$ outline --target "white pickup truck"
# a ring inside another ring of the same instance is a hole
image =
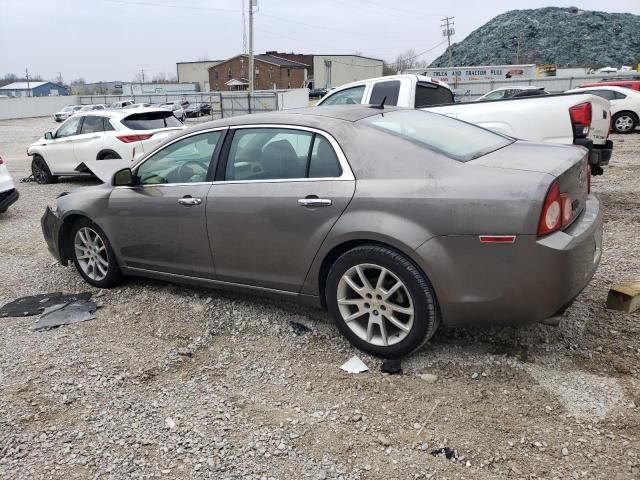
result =
[[[590,152],[591,174],[598,175],[603,173],[602,166],[608,164],[614,143],[608,140],[611,118],[609,101],[595,95],[575,93],[511,98],[491,101],[454,103],[453,93],[446,83],[421,75],[403,74],[369,79],[346,84],[330,91],[319,101],[317,105],[358,104],[381,104],[426,110],[460,119],[523,140],[585,146]]]

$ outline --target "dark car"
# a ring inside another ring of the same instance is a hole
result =
[[[185,115],[187,118],[191,118],[210,115],[212,110],[211,105],[206,103],[192,103],[185,108]]]
[[[309,91],[309,98],[320,98],[324,96],[328,91],[328,89],[326,88],[314,88]]]

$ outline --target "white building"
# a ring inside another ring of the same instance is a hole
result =
[[[328,88],[340,86],[350,82],[383,76],[383,60],[355,55],[317,55],[313,54],[313,67],[312,86],[315,88]]]
[[[215,61],[205,61],[183,62],[179,62],[176,64],[177,68],[178,83],[198,83],[201,91],[209,91],[209,68],[217,65],[223,61],[221,60],[217,60]]]

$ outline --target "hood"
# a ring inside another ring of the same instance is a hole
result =
[[[119,170],[125,168],[130,167],[134,164],[131,161],[123,159],[111,159],[107,160],[93,160],[80,163],[75,170],[82,173],[90,173],[96,176],[104,183],[110,184],[114,173]]]

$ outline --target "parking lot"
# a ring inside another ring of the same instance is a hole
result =
[[[592,188],[605,205],[604,248],[602,262],[592,282],[578,298],[559,327],[536,325],[524,328],[441,328],[423,350],[403,362],[403,375],[391,376],[380,372],[381,360],[359,353],[344,340],[323,311],[265,299],[133,278],[121,287],[105,291],[88,288],[73,267],[60,267],[47,251],[40,228],[40,216],[59,193],[97,182],[74,179],[51,185],[19,182],[20,200],[0,217],[0,305],[22,296],[53,292],[91,292],[102,305],[95,320],[46,332],[29,331],[34,317],[0,319],[0,478],[98,478],[361,479],[640,478],[640,313],[626,314],[604,309],[608,287],[640,275],[640,132],[629,135],[613,135],[614,155],[603,176],[593,178]],[[49,118],[0,121],[0,151],[16,181],[30,173],[26,146],[57,125]],[[347,374],[337,367],[357,354],[371,369],[363,374]],[[305,324],[312,332],[297,336],[288,321]],[[431,453],[445,447],[456,450],[451,459]]]

